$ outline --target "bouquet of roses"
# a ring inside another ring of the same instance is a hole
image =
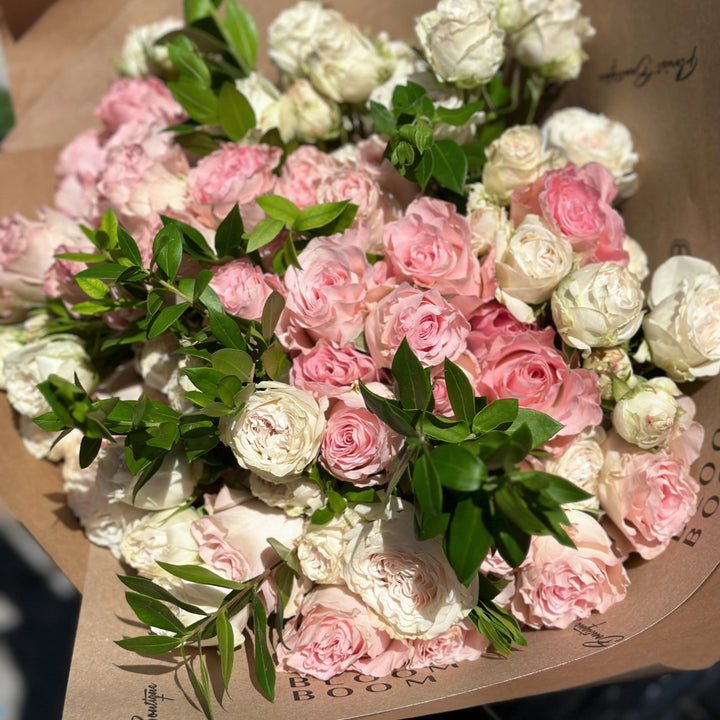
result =
[[[186,0],[184,21],[169,20],[131,32],[124,45],[120,79],[96,109],[103,126],[76,137],[60,154],[55,205],[34,222],[17,215],[0,220],[2,378],[28,450],[61,463],[67,498],[91,541],[106,546],[137,573],[121,577],[129,605],[151,632],[117,642],[141,654],[180,653],[207,716],[212,716],[205,648],[216,645],[226,688],[236,647],[252,637],[258,686],[272,699],[276,668],[326,679],[350,669],[370,675],[470,660],[524,643],[520,628],[564,627],[625,598],[629,581],[622,562],[633,552],[648,560],[660,553],[695,511],[698,485],[689,472],[704,437],[691,399],[675,384],[715,376],[720,369],[720,273],[706,260],[675,256],[656,270],[644,295],[647,262],[639,244],[627,235],[616,203],[634,192],[636,156],[624,125],[575,107],[533,124],[557,85],[578,76],[593,29],[576,0],[445,0],[415,20],[416,47],[381,35],[373,41],[335,11],[306,0],[280,13],[268,29],[269,50],[279,76],[277,85],[255,70],[259,31],[237,1]]]

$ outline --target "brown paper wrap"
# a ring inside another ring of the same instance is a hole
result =
[[[714,380],[692,391],[707,438],[695,471],[701,485],[697,514],[663,555],[651,562],[632,561],[629,571],[632,583],[627,600],[566,630],[527,633],[529,645],[507,659],[491,658],[447,668],[397,672],[391,677],[378,679],[349,673],[325,683],[280,673],[274,706],[262,698],[250,680],[244,651],[237,652],[236,667],[224,709],[248,719],[293,716],[304,718],[405,717],[428,714],[638,674],[707,667],[720,657],[720,494],[720,383]],[[720,184],[720,155],[716,127],[720,117],[714,72],[720,61],[718,7],[702,0],[586,0],[583,5],[597,29],[581,79],[565,90],[559,104],[577,104],[621,121],[631,129],[639,155],[640,190],[623,208],[628,233],[644,245],[653,267],[672,253],[691,253],[720,264],[719,213],[714,191]],[[123,570],[107,551],[89,546],[64,507],[58,469],[28,457],[17,435],[7,404],[3,402],[0,495],[14,514],[25,523],[84,594],[68,689],[64,719],[75,720],[100,711],[105,720],[201,718],[178,659],[146,659],[118,648],[112,641],[141,631],[124,602],[123,588],[114,574]],[[59,146],[93,123],[92,108],[112,80],[112,63],[128,26],[180,12],[180,0],[122,2],[118,0],[59,0],[19,42],[5,49],[19,98],[20,121],[0,152],[0,214],[21,210],[27,213],[52,197],[52,167]],[[373,30],[386,29],[395,37],[409,36],[409,18],[434,3],[414,0],[357,4],[347,0],[333,4],[350,18]],[[285,3],[254,2],[245,3],[263,28]],[[38,69],[23,96],[29,61]]]

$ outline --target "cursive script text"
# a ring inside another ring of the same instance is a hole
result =
[[[578,621],[573,627],[573,630],[582,636],[593,638],[582,643],[582,646],[588,648],[606,648],[623,640],[624,636],[619,634],[611,635],[605,635],[598,630],[600,626],[605,624],[604,622],[600,623],[586,624]]]
[[[698,65],[698,58],[697,47],[695,46],[689,56],[681,56],[674,58],[659,60],[654,59],[650,54],[645,54],[633,65],[621,68],[617,59],[613,59],[610,70],[599,75],[599,79],[603,82],[611,82],[618,83],[632,79],[634,87],[644,87],[653,77],[664,76],[670,77],[677,82],[683,82],[693,75]]]

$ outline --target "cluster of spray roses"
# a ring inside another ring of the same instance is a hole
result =
[[[193,372],[201,363],[173,332],[163,332],[133,347],[133,359],[97,386],[92,357],[75,334],[46,334],[43,315],[17,323],[46,297],[80,320],[92,284],[74,282],[94,248],[76,225],[100,228],[109,209],[134,238],[143,263],[154,260],[154,240],[168,217],[186,224],[214,247],[217,229],[236,207],[246,233],[267,227],[262,197],[289,199],[297,211],[348,200],[358,208],[350,228],[308,240],[282,274],[272,261],[287,241],[287,229],[250,254],[212,264],[209,285],[228,314],[259,323],[274,292],[284,299],[275,332],[291,364],[286,381],[265,380],[250,388],[240,411],[219,422],[219,435],[235,462],[197,508],[188,506],[203,478],[203,465],[173,451],[139,492],[118,444],[104,443],[95,461],[82,468],[82,434],[74,430],[51,448],[53,438],[25,420],[20,429],[32,453],[62,461],[65,492],[88,535],[197,612],[212,613],[220,609],[227,590],[179,577],[157,563],[201,566],[236,584],[259,577],[257,596],[268,611],[280,605],[287,625],[276,655],[279,667],[326,679],[347,669],[382,676],[403,665],[413,668],[479,658],[489,645],[467,619],[477,601],[477,584],[460,584],[437,538],[420,542],[414,536],[412,502],[388,495],[388,474],[407,440],[366,407],[358,383],[391,399],[390,368],[403,339],[430,374],[436,414],[454,417],[443,365],[447,357],[462,369],[477,397],[514,400],[563,424],[542,458],[528,457],[525,464],[574,481],[593,497],[567,510],[573,549],[549,537],[534,537],[525,561],[514,569],[492,552],[481,569],[505,584],[496,601],[527,627],[565,627],[624,598],[629,580],[603,526],[613,525],[644,559],[658,555],[694,512],[698,485],[689,473],[704,436],[691,401],[675,383],[712,376],[720,370],[719,274],[711,264],[694,258],[675,257],[655,271],[647,301],[641,285],[648,272],[642,249],[626,233],[615,203],[634,191],[636,157],[626,127],[575,107],[555,113],[542,126],[515,124],[486,146],[482,180],[468,185],[466,208],[426,194],[383,156],[385,141],[375,132],[328,153],[308,144],[287,152],[258,139],[275,127],[283,140],[322,141],[343,137],[343,105],[382,101],[407,80],[421,83],[436,104],[462,106],[463,93],[491,80],[511,47],[518,61],[550,81],[577,76],[591,27],[574,0],[441,1],[435,10],[416,20],[423,57],[388,41],[373,44],[337,13],[307,1],[281,14],[269,28],[270,55],[282,72],[282,91],[257,74],[236,82],[256,115],[257,132],[192,159],[164,129],[187,118],[164,84],[153,77],[130,77],[116,83],[97,108],[102,127],[79,136],[61,153],[55,207],[35,222],[16,215],[0,221],[0,301],[8,325],[3,328],[3,381],[13,408],[27,419],[52,409],[35,386],[53,373],[102,397],[152,397],[179,413],[192,412]],[[311,519],[333,503],[313,467],[354,488],[327,523]],[[296,554],[298,579],[288,589],[279,571],[279,548],[268,544],[269,536]],[[114,309],[100,316],[107,327],[121,329],[137,318],[137,310]],[[248,604],[230,618],[238,644],[251,613]],[[184,260],[178,277],[195,277],[201,265]],[[204,617],[191,610],[175,607],[183,624]],[[476,112],[462,132],[473,133],[484,117]],[[153,50],[152,62],[163,67],[168,59]],[[151,67],[125,58],[124,69]]]

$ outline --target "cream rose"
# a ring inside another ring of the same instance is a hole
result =
[[[346,545],[345,534],[353,525],[345,514],[323,525],[308,524],[303,534],[298,541],[297,548],[298,559],[303,575],[312,581],[324,584],[343,584],[341,569]]]
[[[628,254],[629,259],[627,267],[629,271],[637,277],[639,281],[643,281],[650,275],[648,264],[648,260],[647,255],[638,241],[626,234],[623,241],[622,249]]]
[[[25,334],[22,325],[12,325],[0,326],[0,389],[5,390],[6,386],[4,371],[4,360],[6,356],[15,351],[20,349],[25,343]]]
[[[717,270],[711,263],[689,256],[676,256],[667,260],[654,272],[648,301],[651,311],[646,317],[643,323],[644,334],[654,363],[668,374],[671,379],[681,382],[717,375],[720,370],[720,276]]]
[[[494,202],[482,183],[475,183],[468,186],[467,217],[472,233],[472,250],[475,255],[480,256],[486,255],[495,246],[496,242],[506,242],[513,231],[513,226],[509,219],[508,213],[505,207]]]
[[[564,152],[570,162],[578,166],[582,166],[590,162],[598,162],[607,168],[614,176],[620,199],[630,197],[637,189],[638,177],[635,171],[638,155],[634,150],[632,137],[629,130],[624,124],[610,119],[603,114],[591,112],[579,107],[569,107],[557,111],[550,116],[542,126],[542,132],[547,146],[557,148]]]
[[[644,294],[637,278],[624,267],[610,262],[585,265],[562,280],[552,296],[551,302],[552,314],[558,333],[568,345],[583,350],[599,347],[615,346],[633,337],[642,324],[643,314]]]
[[[250,474],[249,484],[252,495],[269,506],[282,508],[288,516],[295,517],[306,514],[310,514],[324,505],[325,499],[319,486],[316,482],[309,480],[300,480],[281,483],[269,482],[254,474]]]
[[[173,353],[179,348],[179,343],[175,336],[170,333],[163,333],[141,344],[136,357],[136,363],[137,369],[143,380],[150,387],[163,392],[173,373],[176,369],[181,356]]]
[[[442,549],[442,545],[438,538],[421,542],[415,539],[414,532],[413,511],[406,511],[392,518],[357,525],[347,532],[341,574],[348,587],[376,612],[395,637],[430,639],[444,632],[467,616],[476,603],[476,582],[467,587],[459,582]]]
[[[416,19],[415,31],[428,62],[440,81],[454,84],[462,88],[474,88],[489,82],[504,60],[504,31],[499,28],[496,19],[496,4],[485,0],[440,0],[436,8]]]
[[[319,31],[328,14],[341,18],[337,12],[325,9],[321,3],[307,0],[302,0],[294,6],[280,12],[270,24],[267,31],[268,50],[270,57],[279,69],[292,76],[300,76],[304,74],[308,55],[312,52],[314,39]]]
[[[261,72],[253,71],[245,78],[235,80],[235,86],[245,97],[253,109],[256,121],[256,127],[261,134],[272,128],[277,127],[285,141],[292,139],[292,133],[286,133],[280,122],[278,112],[278,102],[281,97],[281,91],[265,76]]]
[[[536,125],[517,125],[508,129],[485,149],[487,161],[483,169],[482,181],[486,191],[500,204],[509,204],[511,193],[517,188],[526,186],[541,176],[545,171],[564,164],[565,160],[558,150],[551,151],[545,150],[541,131]]]
[[[610,402],[619,398],[629,389],[634,380],[632,361],[625,350],[619,347],[610,347],[608,348],[594,348],[583,360],[583,368],[595,372],[598,378],[598,385],[603,401]]]
[[[178,18],[169,17],[162,20],[137,27],[133,27],[125,36],[121,50],[121,56],[117,66],[118,71],[123,75],[131,77],[144,77],[160,70],[168,71],[172,69],[167,48],[161,44],[156,44],[158,40],[168,33],[183,27],[184,23]]]
[[[222,441],[231,448],[240,466],[253,471],[263,479],[273,482],[285,482],[298,479],[302,472],[315,458],[319,450],[325,428],[324,411],[328,401],[323,397],[317,402],[310,393],[279,382],[267,381],[259,384],[238,415],[225,423],[222,433]]]
[[[495,272],[498,285],[496,296],[520,322],[533,323],[535,314],[531,305],[536,305],[548,300],[558,284],[571,271],[573,260],[573,249],[569,242],[553,233],[537,215],[527,215],[507,241],[500,233],[496,239]]]
[[[339,134],[341,121],[340,109],[336,103],[328,100],[318,93],[308,79],[300,78],[290,85],[280,100],[277,109],[278,126],[284,139],[296,138],[302,142],[310,142],[322,139],[329,139],[335,137]]]

